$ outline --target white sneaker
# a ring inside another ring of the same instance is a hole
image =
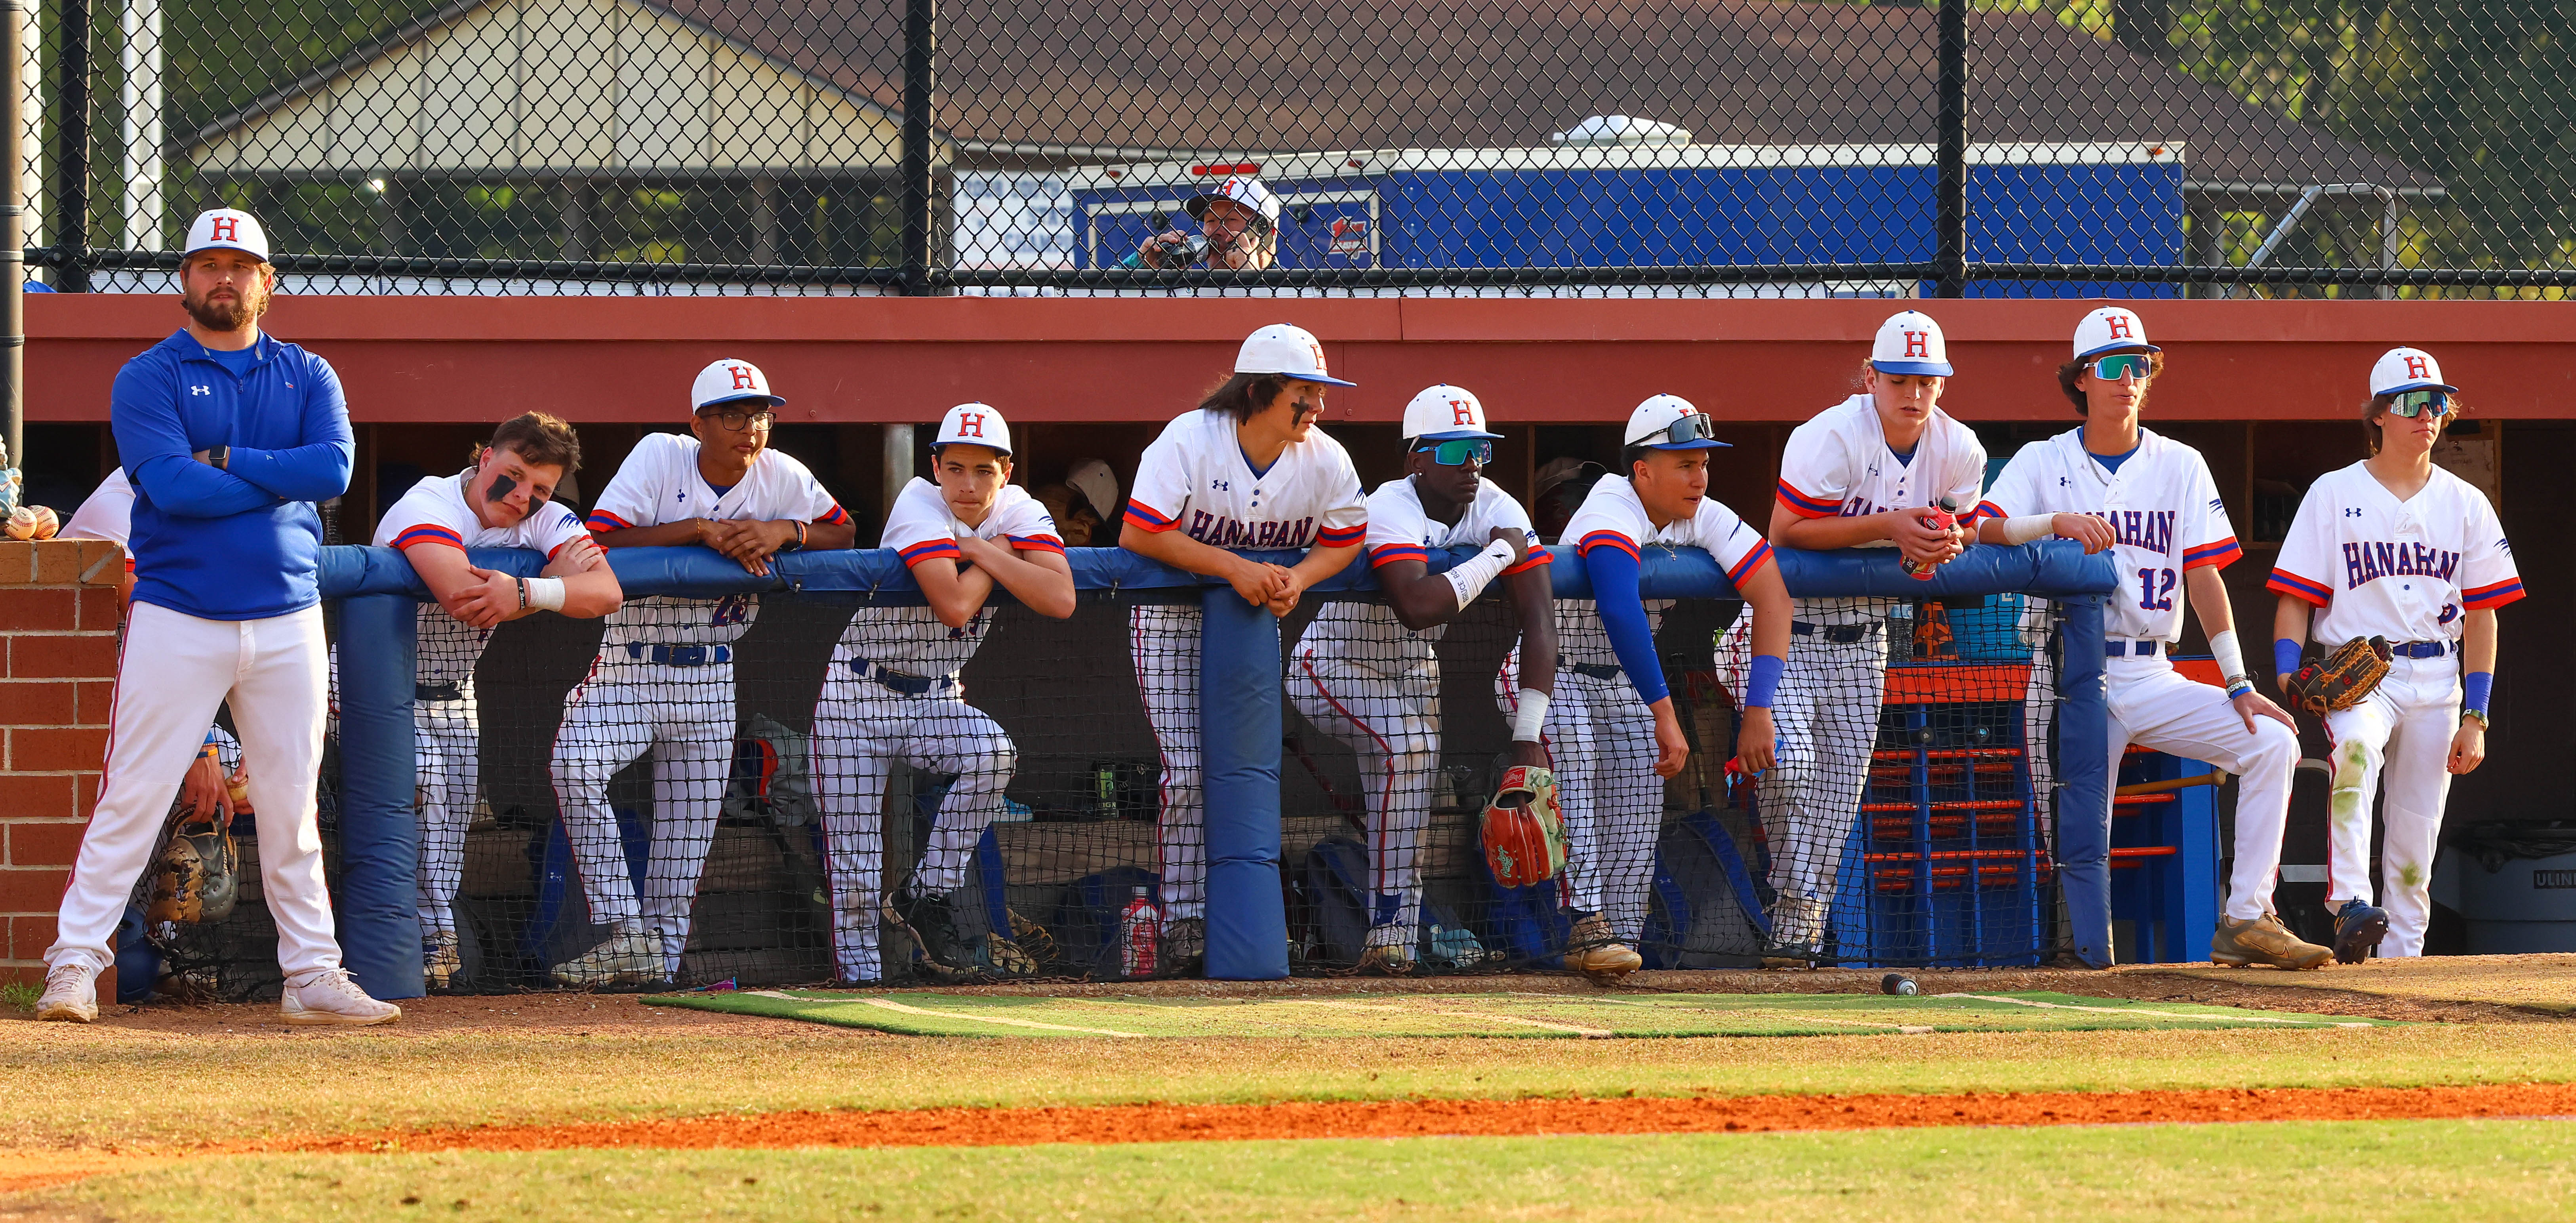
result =
[[[77,961],[67,961],[51,967],[47,973],[46,986],[38,1005],[36,1017],[40,1020],[88,1023],[97,1019],[97,970]]]
[[[461,959],[458,935],[452,931],[437,931],[426,942],[424,950],[424,975],[426,988],[433,991],[448,989],[461,971]]]
[[[664,954],[659,936],[643,929],[620,930],[582,956],[557,966],[553,971],[554,979],[565,986],[583,987],[647,986],[664,979]]]
[[[344,968],[330,968],[315,974],[300,985],[289,984],[282,994],[281,1011],[285,1024],[309,1026],[349,1025],[358,1026],[388,1023],[400,1018],[400,1007],[372,998],[357,986]]]

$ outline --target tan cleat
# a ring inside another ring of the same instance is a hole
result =
[[[1582,973],[1599,985],[1614,983],[1642,967],[1642,958],[1637,952],[1613,938],[1605,916],[1596,913],[1577,919],[1573,924],[1564,961],[1567,968]]]
[[[580,957],[556,966],[552,974],[557,983],[576,988],[585,986],[603,988],[649,986],[659,983],[664,976],[661,940],[650,931],[630,928],[619,930]]]
[[[97,1018],[97,970],[77,961],[68,961],[51,967],[47,973],[45,989],[38,1004],[36,1015],[39,1020],[89,1023]]]
[[[2213,962],[2240,967],[2258,964],[2289,970],[2315,970],[2334,957],[2332,949],[2304,942],[2288,931],[2275,914],[2267,913],[2262,918],[2240,921],[2222,915],[2212,939],[2211,954]]]
[[[424,944],[424,982],[426,990],[439,991],[450,989],[461,970],[460,945],[458,935],[450,931],[435,932]]]
[[[281,996],[281,1014],[285,1024],[301,1026],[363,1026],[393,1022],[401,1017],[400,1007],[368,996],[350,977],[345,969],[335,967],[313,974],[301,984],[288,983]]]

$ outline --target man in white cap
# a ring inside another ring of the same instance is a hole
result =
[[[1164,564],[1224,580],[1248,603],[1291,614],[1309,586],[1347,568],[1366,540],[1366,507],[1359,478],[1343,446],[1315,428],[1328,387],[1356,385],[1330,375],[1319,340],[1301,327],[1274,323],[1256,330],[1240,347],[1232,376],[1195,408],[1176,417],[1143,453],[1122,529],[1121,546]],[[1199,725],[1201,611],[1195,603],[1139,605],[1131,614],[1131,650],[1141,693],[1162,759],[1159,830],[1162,919],[1158,940],[1159,972],[1193,973],[1203,965],[1206,866]],[[1256,561],[1235,550],[1298,551],[1304,556],[1292,566]]]
[[[1643,964],[1632,945],[1641,935],[1664,808],[1663,779],[1679,774],[1690,752],[1653,640],[1656,619],[1671,601],[1641,598],[1642,549],[1650,545],[1703,548],[1718,562],[1746,605],[1752,656],[1736,750],[1742,768],[1757,773],[1771,768],[1776,744],[1771,709],[1789,647],[1790,601],[1768,542],[1730,509],[1707,495],[1709,451],[1719,447],[1710,418],[1679,396],[1656,394],[1634,409],[1625,428],[1621,473],[1600,478],[1563,535],[1580,551],[1593,591],[1594,617],[1559,616],[1563,668],[1547,719],[1548,740],[1557,759],[1568,846],[1563,890],[1573,919],[1565,965],[1598,981],[1617,981]]]
[[[1443,384],[1419,392],[1404,410],[1405,477],[1384,484],[1368,498],[1366,549],[1386,602],[1327,603],[1301,637],[1289,665],[1288,694],[1307,720],[1350,747],[1358,758],[1368,816],[1371,925],[1359,968],[1400,976],[1413,972],[1422,898],[1419,860],[1440,759],[1439,664],[1433,650],[1445,627],[1499,577],[1527,633],[1523,643],[1510,755],[1512,765],[1547,766],[1541,734],[1557,667],[1551,588],[1544,566],[1551,561],[1518,501],[1481,475],[1499,435],[1487,430],[1482,404],[1469,390]],[[1428,572],[1431,549],[1480,548],[1478,554],[1437,575]]]
[[[1986,453],[1973,432],[1937,406],[1951,374],[1943,331],[1930,316],[1908,309],[1884,321],[1861,370],[1863,390],[1796,427],[1784,447],[1769,523],[1770,538],[1782,546],[1813,550],[1895,546],[1921,577],[1958,554],[1972,522],[1952,527],[1926,510],[1970,518],[1982,487]],[[1763,958],[1771,967],[1807,967],[1831,957],[1824,943],[1844,852],[1859,811],[1884,696],[1887,622],[1898,600],[1881,597],[1803,597],[1795,601],[1787,676],[1775,717],[1779,732],[1779,765],[1756,782],[1770,857],[1770,944]],[[1722,652],[1742,656],[1744,625],[1739,621]]]
[[[101,790],[63,898],[38,1018],[86,1022],[96,1018],[96,975],[113,961],[109,941],[218,706],[230,701],[249,767],[248,792],[258,819],[263,900],[278,929],[283,1015],[288,1024],[376,1024],[399,1018],[399,1008],[367,996],[343,970],[323,868],[315,789],[324,731],[327,658],[318,590],[320,522],[314,503],[346,492],[355,450],[341,385],[328,362],[260,330],[276,278],[260,223],[244,212],[216,208],[192,222],[179,274],[188,325],[122,368],[110,394],[119,461],[134,488],[130,546],[137,563]]]
[[[568,694],[550,765],[560,810],[594,923],[608,933],[594,949],[555,968],[555,979],[566,985],[643,986],[676,979],[701,870],[713,838],[730,766],[737,719],[731,649],[758,612],[756,597],[739,593],[718,598],[657,596],[629,599],[609,615],[599,655],[587,677]],[[856,535],[849,516],[800,461],[767,445],[779,398],[756,365],[728,358],[707,365],[692,382],[690,433],[647,433],[629,454],[588,515],[586,526],[603,548],[704,545],[757,574],[769,573],[769,558],[784,550],[848,548]],[[607,788],[610,776],[649,751],[653,754],[654,800],[650,857],[640,902]]]
[[[1192,196],[1184,205],[1189,216],[1200,223],[1202,235],[1195,237],[1175,228],[1147,239],[1121,266],[1159,269],[1197,267],[1215,270],[1261,270],[1275,264],[1280,206],[1276,196],[1254,176],[1240,175],[1226,178],[1217,187]]]
[[[884,878],[882,806],[894,762],[955,777],[941,799],[920,865],[885,906],[913,937],[922,971],[936,979],[1032,975],[1036,965],[1000,930],[973,941],[961,934],[951,897],[965,882],[974,846],[999,810],[1017,765],[1014,745],[997,721],[966,702],[960,672],[980,647],[993,621],[985,603],[998,587],[1038,614],[1064,619],[1076,608],[1073,578],[1055,524],[1045,508],[1022,487],[1010,483],[1013,440],[1000,411],[972,402],[948,410],[931,447],[936,480],[911,479],[890,508],[880,547],[897,551],[926,598],[925,607],[867,606],[858,611],[834,650],[813,719],[814,774],[827,845],[837,979],[850,983],[882,980],[876,917]]]
[[[2480,490],[2432,463],[2431,452],[2462,406],[2431,353],[2400,346],[2381,356],[2370,373],[2371,397],[2363,409],[2368,458],[2318,478],[2303,497],[2268,584],[2279,595],[2275,625],[2276,676],[2286,693],[2309,635],[2330,651],[2358,637],[2390,642],[2389,672],[2357,705],[2322,715],[2332,741],[2327,908],[2336,915],[2334,951],[2344,963],[2359,963],[2375,950],[2389,956],[2420,956],[2430,914],[2429,883],[2451,775],[2472,772],[2483,761],[2497,647],[2497,609],[2525,596],[2515,562],[2493,506]],[[2370,872],[2372,805],[2384,782],[2381,873],[2387,905],[2376,905]]]
[[[2301,969],[2319,967],[2333,952],[2297,939],[2272,912],[2271,899],[2298,750],[2295,726],[2249,679],[2219,569],[2243,555],[2202,454],[2139,425],[2143,403],[2165,360],[2134,311],[2108,306],[2089,313],[2076,327],[2072,359],[2058,370],[2059,386],[2086,423],[2051,439],[2026,445],[2011,458],[1978,508],[1980,539],[2017,545],[2050,535],[2080,541],[2090,553],[2113,549],[2120,590],[2109,598],[2104,620],[2109,727],[2107,767],[2115,772],[2129,744],[2209,762],[2239,778],[2233,875],[2226,907],[2211,943],[2214,961]],[[2168,659],[2188,604],[2197,612],[2224,683],[2223,693],[2176,672]],[[2072,861],[2060,853],[2060,876],[2068,885],[2107,888],[2107,861]],[[2106,847],[2112,810],[2107,786],[2102,806],[2090,813],[2059,809],[2057,819],[2094,821]]]

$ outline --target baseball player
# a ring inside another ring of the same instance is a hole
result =
[[[323,737],[325,644],[317,581],[321,523],[312,503],[345,493],[355,448],[338,377],[326,361],[261,332],[276,276],[259,222],[244,212],[218,208],[199,214],[190,227],[179,274],[189,325],[123,366],[111,392],[111,420],[122,465],[135,490],[131,523],[136,582],[122,645],[102,787],[62,901],[38,1018],[84,1022],[96,1018],[96,975],[111,962],[110,940],[161,831],[165,815],[218,707],[229,700],[251,769],[247,784],[258,822],[263,899],[278,928],[283,1020],[298,1025],[375,1024],[398,1019],[400,1008],[365,995],[342,967],[322,861],[315,792]]]
[[[615,575],[573,511],[552,500],[557,486],[580,465],[579,442],[570,424],[532,411],[504,423],[461,473],[424,478],[395,502],[378,523],[372,543],[401,550],[437,601],[419,605],[414,709],[419,807],[419,894],[426,986],[448,989],[461,966],[453,901],[462,879],[466,830],[474,818],[479,786],[479,732],[473,673],[496,625],[547,609],[584,619],[615,612],[624,596]],[[532,548],[548,557],[540,577],[523,579],[479,568],[468,559],[465,548]]]
[[[738,594],[715,599],[657,595],[627,601],[609,616],[601,650],[588,676],[570,692],[551,757],[552,782],[595,923],[611,931],[596,948],[555,968],[555,979],[567,985],[641,985],[675,979],[688,934],[697,881],[714,836],[737,726],[731,650],[758,612],[756,598]],[[779,551],[849,548],[856,532],[846,512],[799,461],[766,445],[779,404],[762,371],[747,361],[725,359],[708,364],[692,382],[689,434],[648,433],[627,457],[589,514],[586,525],[602,547],[705,545],[760,575]],[[654,813],[648,870],[639,902],[606,786],[611,775],[650,750],[654,759]]]
[[[1176,229],[1149,237],[1120,267],[1172,268],[1201,267],[1213,270],[1261,270],[1275,265],[1280,204],[1276,196],[1254,176],[1230,176],[1214,189],[1194,195],[1184,205],[1189,216],[1200,223],[1202,234],[1195,237]]]
[[[2299,668],[2302,641],[2311,635],[2330,649],[2353,638],[2382,637],[2391,644],[2390,671],[2359,704],[2324,716],[2333,745],[2327,907],[2336,913],[2334,952],[2345,963],[2361,963],[2374,948],[2389,956],[2420,956],[2429,913],[2428,887],[2450,776],[2472,772],[2483,761],[2497,642],[2497,609],[2525,595],[2496,513],[2482,492],[2431,462],[2431,451],[2459,410],[2457,394],[2430,353],[2400,346],[2375,363],[2363,415],[2370,457],[2317,479],[2302,501],[2268,584],[2279,596],[2275,628],[2276,671],[2283,682]],[[2382,867],[2387,906],[2375,905],[2369,869],[2372,801],[2384,783]]]
[[[956,777],[939,805],[923,860],[891,905],[937,976],[986,971],[1028,976],[1035,965],[1003,949],[1010,931],[991,932],[982,960],[959,934],[950,895],[965,883],[974,846],[998,811],[1016,768],[1016,748],[997,722],[965,701],[960,674],[992,624],[984,604],[998,586],[1040,614],[1066,619],[1076,607],[1071,571],[1052,517],[1024,488],[1010,483],[1013,441],[1002,413],[979,402],[950,408],[932,445],[936,481],[910,480],[891,507],[880,546],[898,551],[928,601],[921,607],[868,606],[859,611],[838,642],[813,719],[813,769],[827,843],[837,976],[848,983],[881,979],[875,912],[882,895],[882,803],[894,761]]]
[[[1366,535],[1366,510],[1359,479],[1343,446],[1314,428],[1328,387],[1356,385],[1330,376],[1319,341],[1299,326],[1275,323],[1253,332],[1240,348],[1233,374],[1194,410],[1177,417],[1144,452],[1125,514],[1120,546],[1167,565],[1225,579],[1243,600],[1286,616],[1310,585],[1343,570],[1361,549]],[[1159,841],[1162,924],[1157,945],[1163,973],[1195,972],[1204,957],[1205,850],[1199,733],[1200,609],[1185,604],[1138,606],[1131,614],[1131,648],[1143,701],[1162,756]],[[1293,567],[1254,561],[1228,549],[1307,551]]]
[[[1768,533],[1779,545],[1811,550],[1895,546],[1918,567],[1937,566],[1960,553],[1983,482],[1986,453],[1973,432],[1938,407],[1952,369],[1939,323],[1910,309],[1884,321],[1861,371],[1863,390],[1793,430],[1784,449]],[[1782,704],[1775,709],[1780,763],[1756,782],[1770,852],[1771,944],[1764,957],[1776,967],[1806,966],[1820,959],[1844,850],[1858,815],[1884,698],[1887,622],[1897,600],[1880,597],[1796,598]],[[1960,527],[1926,524],[1926,506],[1962,511]]]
[[[1440,757],[1439,665],[1433,651],[1447,624],[1500,576],[1522,624],[1530,626],[1522,651],[1511,751],[1513,765],[1547,766],[1540,739],[1557,664],[1548,556],[1518,501],[1480,475],[1499,435],[1488,431],[1481,403],[1470,391],[1443,384],[1420,391],[1405,408],[1406,477],[1383,484],[1366,501],[1366,551],[1387,601],[1326,603],[1303,635],[1289,665],[1288,695],[1308,721],[1349,746],[1359,759],[1369,826],[1372,921],[1360,968],[1400,976],[1413,972],[1422,893],[1419,859]],[[1428,570],[1429,549],[1478,546],[1479,554],[1436,576]]]
[[[1642,932],[1663,810],[1662,779],[1676,775],[1690,751],[1653,644],[1654,622],[1671,601],[1640,599],[1642,548],[1652,545],[1701,547],[1717,560],[1749,607],[1752,657],[1737,750],[1745,769],[1769,771],[1775,755],[1774,700],[1790,645],[1791,606],[1768,542],[1729,508],[1707,496],[1708,450],[1721,447],[1708,416],[1678,396],[1656,394],[1634,409],[1624,430],[1623,474],[1601,477],[1563,533],[1579,550],[1594,591],[1595,616],[1559,615],[1565,663],[1545,725],[1556,758],[1568,848],[1564,888],[1573,919],[1565,965],[1599,980],[1617,980],[1643,964],[1633,945]]]
[[[2298,750],[2292,719],[2256,690],[2246,671],[2219,569],[2242,556],[2222,502],[2200,452],[2142,428],[2138,419],[2152,381],[2165,362],[2135,313],[2107,306],[2085,316],[2074,332],[2074,358],[2059,369],[2059,386],[2086,420],[2083,426],[2016,452],[1978,508],[1982,541],[2018,545],[2048,535],[2079,540],[2089,553],[2111,548],[2121,585],[2105,617],[2110,768],[2115,769],[2130,743],[2213,763],[2239,778],[2234,870],[2227,904],[2211,943],[2214,961],[2313,969],[2333,953],[2292,936],[2272,912],[2271,899]],[[2223,694],[2177,673],[2167,659],[2188,605],[2195,606],[2226,685]],[[2097,812],[2059,812],[2059,819],[2088,818],[2109,826],[2108,798]]]

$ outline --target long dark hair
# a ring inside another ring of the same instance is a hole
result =
[[[1284,390],[1289,379],[1285,375],[1271,374],[1234,373],[1210,391],[1198,406],[1200,410],[1228,416],[1239,422],[1246,421],[1271,407]]]

